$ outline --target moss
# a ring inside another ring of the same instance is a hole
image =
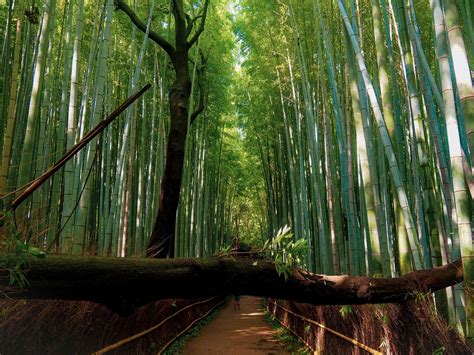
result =
[[[200,335],[202,328],[211,322],[218,314],[221,310],[225,303],[221,305],[214,310],[206,317],[199,321],[187,332],[174,341],[166,350],[163,354],[166,355],[181,354],[184,347],[189,340]],[[153,350],[161,350],[159,349],[150,349],[150,353]]]
[[[307,348],[304,343],[293,335],[290,331],[285,328],[277,321],[272,317],[272,315],[266,312],[264,320],[275,330],[274,337],[281,343],[285,350],[292,354],[310,354],[310,352]]]

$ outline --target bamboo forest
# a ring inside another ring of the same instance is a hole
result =
[[[474,1],[467,0],[0,0],[0,354],[319,354],[472,354],[474,345]]]

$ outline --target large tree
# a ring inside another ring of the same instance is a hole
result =
[[[186,12],[183,0],[171,0],[171,8],[174,20],[174,44],[153,30],[147,30],[147,26],[123,0],[115,0],[116,7],[124,12],[141,32],[148,33],[148,37],[162,48],[167,54],[172,64],[175,74],[175,80],[169,93],[170,129],[167,144],[165,167],[161,185],[159,209],[149,242],[146,255],[161,258],[174,255],[174,244],[176,216],[182,179],[186,137],[188,130],[188,119],[191,124],[204,108],[204,92],[202,82],[199,86],[200,90],[199,105],[195,111],[190,114],[189,109],[192,82],[190,71],[189,51],[197,42],[203,32],[210,0],[205,0],[197,14],[193,17]]]

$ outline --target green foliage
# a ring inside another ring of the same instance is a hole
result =
[[[31,257],[41,258],[45,258],[46,254],[41,249],[29,245],[28,240],[25,241],[21,234],[18,231],[15,226],[11,212],[3,212],[4,224],[1,228],[8,228],[7,234],[8,238],[4,241],[0,241],[1,249],[6,252],[0,263],[0,268],[6,269],[9,273],[9,285],[18,285],[21,289],[28,285],[28,281],[26,277],[25,269],[27,268]]]
[[[435,355],[442,355],[446,353],[446,350],[444,346],[442,346],[434,350],[432,354]]]
[[[232,250],[232,246],[230,245],[224,245],[219,248],[218,252],[215,253],[215,256],[221,256],[228,255],[230,254]]]
[[[377,306],[376,304],[377,312],[372,316],[375,318],[380,320],[384,325],[388,325],[390,320],[388,315],[386,312],[387,308],[385,304],[378,304]]]
[[[273,329],[276,330],[274,337],[280,342],[281,342],[286,351],[292,354],[308,354],[309,352],[305,345],[297,338],[287,329],[282,326],[272,315],[267,312],[265,315],[265,321],[270,324]],[[305,330],[306,333],[306,327]]]
[[[182,350],[187,342],[193,338],[199,336],[203,327],[210,323],[218,314],[223,306],[220,306],[215,309],[206,317],[201,320],[194,325],[190,330],[180,337],[174,342],[166,350],[163,354],[165,355],[178,354],[183,354]],[[157,346],[155,346],[149,351],[155,353],[159,350]],[[225,303],[222,304],[225,305]]]
[[[263,251],[270,251],[274,258],[276,270],[278,274],[286,279],[290,276],[293,269],[298,266],[301,267],[306,267],[306,257],[308,248],[306,240],[302,239],[293,242],[293,235],[289,226],[286,225],[280,229],[275,237],[271,240],[267,240],[264,245]]]
[[[415,295],[416,300],[419,301],[424,302],[430,300],[432,298],[431,293],[423,292],[416,292]]]
[[[384,313],[385,314],[382,314],[380,318],[383,323],[383,324],[387,325],[389,323],[389,319],[388,315]]]
[[[344,305],[340,307],[339,312],[343,318],[344,318],[349,315],[353,313],[353,310],[351,306],[349,305]]]
[[[294,236],[289,226],[285,225],[284,227],[280,228],[275,237],[272,239],[265,242],[260,252],[267,255],[266,256],[274,261],[276,270],[279,276],[283,276],[287,280],[295,267],[306,268],[306,258],[308,250],[307,241],[303,239],[294,241]],[[221,256],[229,255],[232,253],[231,246],[224,246],[214,255]],[[258,265],[258,261],[254,261],[253,265]]]

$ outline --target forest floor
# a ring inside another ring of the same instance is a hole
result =
[[[240,310],[234,310],[233,302],[233,298],[228,302],[214,319],[206,326],[201,330],[201,334],[197,337],[190,340],[182,350],[183,354],[224,354],[228,355],[239,354],[268,354],[266,355],[289,354],[275,337],[275,331],[264,319],[265,313],[262,307],[260,298],[246,296],[241,298],[240,305]]]

